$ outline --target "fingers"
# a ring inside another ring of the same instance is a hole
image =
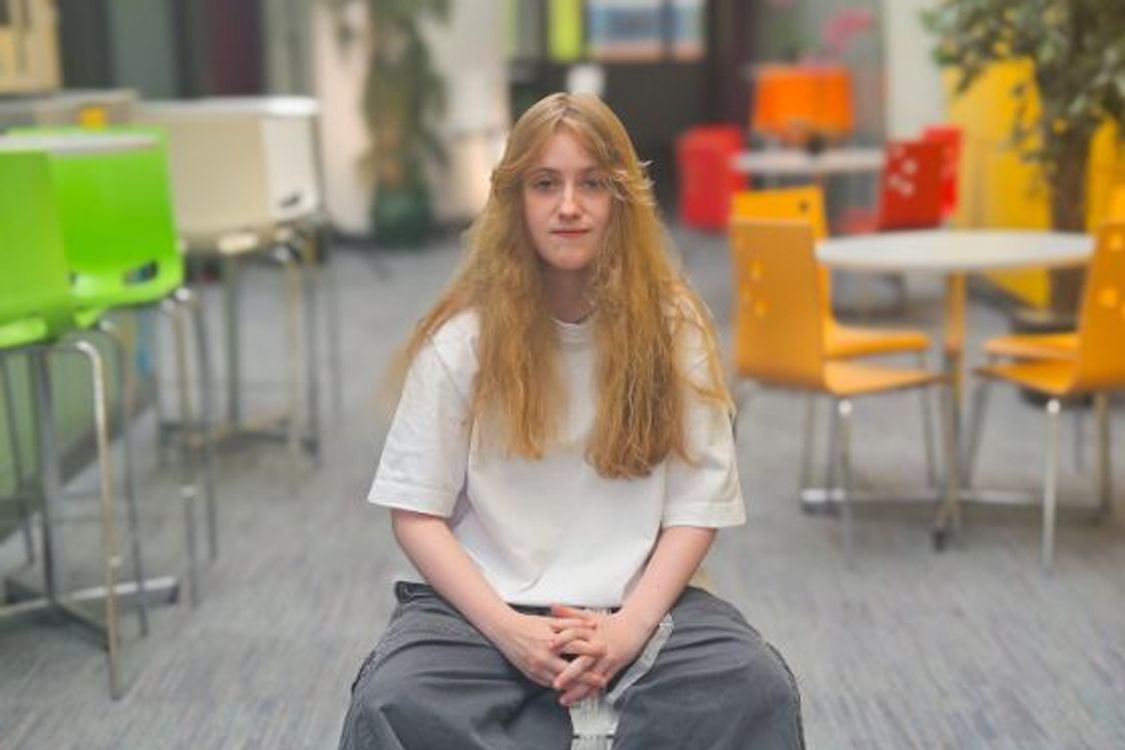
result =
[[[579,682],[563,693],[559,699],[560,704],[565,707],[569,707],[583,700],[596,694],[599,689],[585,683]]]
[[[568,664],[555,678],[552,683],[552,687],[556,690],[563,691],[569,687],[585,673],[595,662],[595,658],[590,656],[580,656]]]
[[[562,630],[556,633],[551,640],[551,646],[552,650],[557,650],[572,642],[579,641],[593,642],[597,631],[593,628],[585,626],[580,627],[573,627]]]
[[[596,614],[583,609],[559,604],[555,604],[550,606],[552,614],[557,618],[565,618],[576,619],[586,623],[596,623],[599,616]]]

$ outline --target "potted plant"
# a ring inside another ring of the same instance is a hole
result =
[[[956,93],[964,93],[994,62],[1023,59],[1032,59],[1040,107],[1038,117],[1031,121],[1025,116],[1017,116],[1011,136],[1022,157],[1039,165],[1049,190],[1051,225],[1058,230],[1086,231],[1088,164],[1093,135],[1107,120],[1115,123],[1121,135],[1125,124],[1125,19],[1120,0],[942,0],[934,9],[923,13],[923,23],[939,37],[933,56],[940,65],[955,66],[959,71]],[[1051,272],[1051,308],[1059,318],[1073,318],[1081,286],[1082,271],[1073,270]],[[1011,94],[1020,100],[1019,114],[1026,114],[1030,93],[1025,86],[1017,86]]]
[[[448,19],[450,0],[363,0],[367,12],[370,47],[370,59],[362,99],[362,109],[371,141],[365,160],[374,178],[371,214],[375,241],[388,245],[419,245],[434,225],[427,169],[431,163],[445,164],[445,154],[435,126],[445,107],[445,85],[435,69],[421,25],[426,18],[442,22]],[[348,26],[340,24],[341,42],[346,44],[354,41]],[[352,0],[327,0],[338,11],[351,4]]]

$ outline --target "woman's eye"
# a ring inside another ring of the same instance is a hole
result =
[[[546,177],[539,178],[533,179],[531,185],[534,190],[541,191],[548,191],[552,189],[556,186],[556,180]]]
[[[588,177],[583,182],[583,186],[590,190],[600,190],[606,187],[606,183],[601,177]]]

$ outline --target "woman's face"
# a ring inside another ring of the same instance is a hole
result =
[[[567,129],[559,129],[550,136],[526,175],[523,186],[524,217],[536,251],[553,277],[557,273],[584,275],[601,248],[612,212],[612,197],[608,178],[590,154]]]

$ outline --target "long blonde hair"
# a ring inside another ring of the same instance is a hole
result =
[[[424,344],[450,317],[471,308],[479,315],[478,369],[471,397],[472,418],[498,435],[509,452],[528,458],[541,458],[552,442],[565,404],[558,369],[558,333],[546,303],[539,259],[526,226],[523,209],[523,181],[548,137],[564,127],[585,147],[609,179],[613,206],[603,245],[596,256],[588,287],[596,346],[596,415],[585,458],[601,476],[616,478],[643,476],[672,453],[689,461],[683,412],[687,388],[730,409],[730,400],[721,371],[713,325],[704,305],[668,261],[650,184],[623,125],[607,106],[592,95],[557,93],[544,98],[527,110],[514,126],[501,161],[492,174],[490,194],[482,212],[467,233],[467,255],[459,271],[432,309],[419,321],[401,356],[402,372]],[[682,326],[695,326],[708,358],[707,382],[691,382],[683,370]]]

